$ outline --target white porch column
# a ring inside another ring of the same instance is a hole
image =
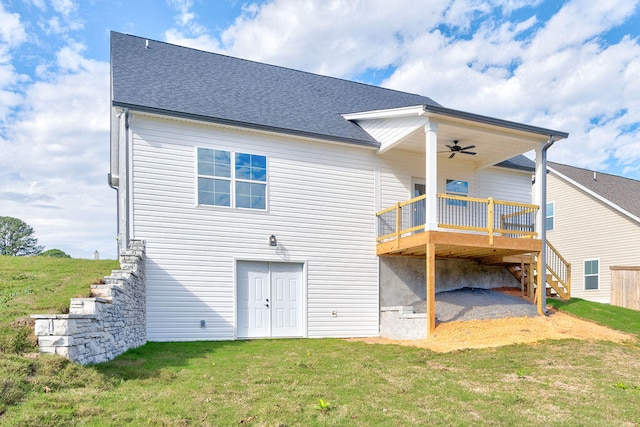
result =
[[[547,176],[547,167],[545,143],[541,143],[536,149],[535,170],[535,198],[534,203],[539,206],[536,218],[536,228],[539,237],[542,241],[542,247],[538,264],[538,274],[537,278],[538,291],[537,302],[539,314],[544,315],[546,311],[546,198]]]
[[[431,119],[428,119],[425,129],[425,183],[426,201],[425,230],[433,230],[437,229],[437,165],[437,123]]]

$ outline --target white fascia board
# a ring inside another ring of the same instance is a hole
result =
[[[613,209],[628,217],[634,221],[640,223],[640,217],[633,214],[595,192],[582,185],[563,174],[552,168],[548,166],[548,170],[567,182],[583,191],[597,199]]]
[[[354,113],[343,114],[342,117],[350,121],[391,118],[421,115],[424,111],[424,106],[422,105],[415,106],[381,110],[369,111]]]
[[[343,146],[350,143],[337,139],[330,139],[330,137],[324,138],[308,136],[296,134],[291,134],[274,130],[260,129],[216,122],[204,121],[193,118],[182,117],[149,112],[141,110],[137,110],[131,109],[131,114],[139,116],[189,123],[196,123],[200,125],[204,124],[208,126],[235,130],[238,131],[275,136],[283,138],[308,141],[312,142]],[[377,151],[379,147],[372,145],[351,144],[350,147],[360,148]]]

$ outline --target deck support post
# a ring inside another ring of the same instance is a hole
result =
[[[426,246],[426,271],[425,275],[426,279],[426,310],[427,314],[426,319],[427,319],[426,332],[427,337],[431,336],[435,329],[436,324],[435,307],[435,243],[429,242]]]
[[[536,266],[537,270],[537,293],[536,297],[537,305],[537,310],[540,315],[545,316],[546,314],[546,264],[542,258],[543,252],[538,253]]]
[[[535,284],[536,276],[535,271],[537,268],[537,264],[534,268],[533,259],[530,259],[526,266],[527,270],[528,283],[527,290],[527,296],[530,300],[534,300],[534,291],[536,283]]]

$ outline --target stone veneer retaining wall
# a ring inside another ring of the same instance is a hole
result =
[[[69,314],[57,314],[31,315],[35,320],[35,332],[41,352],[60,355],[80,364],[98,363],[110,360],[130,349],[146,344],[145,279],[145,249],[143,241],[131,240],[128,249],[122,251],[119,258],[121,270],[114,270],[110,276],[106,276],[103,284],[91,284],[91,298],[71,298]]]

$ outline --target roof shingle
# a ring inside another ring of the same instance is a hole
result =
[[[422,105],[439,105],[428,97],[236,58],[197,50],[115,32],[111,32],[112,102],[114,106],[131,107],[230,124],[375,146],[380,145],[359,126],[343,118],[340,114]]]
[[[566,165],[552,162],[548,162],[548,167],[553,169],[591,191],[601,196],[623,209],[636,216],[640,217],[640,181],[619,176]]]

